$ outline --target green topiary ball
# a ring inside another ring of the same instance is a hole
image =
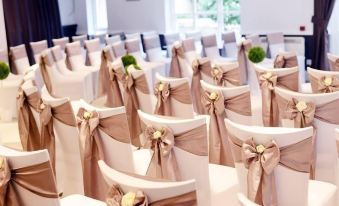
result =
[[[251,62],[255,63],[259,63],[263,61],[266,56],[266,53],[262,47],[252,47],[248,53],[248,57]]]
[[[128,74],[128,67],[131,65],[133,65],[135,69],[140,70],[142,69],[137,65],[137,62],[135,58],[131,55],[127,55],[129,54],[125,55],[121,58],[125,69],[125,73]]]
[[[0,62],[0,80],[3,80],[7,78],[10,72],[9,66],[5,63],[4,62]]]

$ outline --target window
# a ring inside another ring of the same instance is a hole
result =
[[[225,30],[240,30],[240,0],[175,0],[175,4],[176,24],[177,30],[181,31],[198,30],[214,32],[221,32]]]
[[[106,32],[108,28],[107,9],[106,0],[86,0],[87,16],[87,18],[88,34],[92,35],[100,33]]]

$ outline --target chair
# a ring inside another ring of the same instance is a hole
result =
[[[262,119],[265,126],[270,127],[275,127],[279,126],[279,112],[274,91],[274,87],[282,87],[294,91],[300,91],[297,89],[301,87],[298,80],[298,67],[290,68],[268,68],[255,64],[254,65],[255,71],[257,75],[259,87],[260,87],[262,100],[261,99],[262,107]]]
[[[120,58],[125,55],[127,54],[127,50],[125,48],[125,43],[122,41],[120,41],[112,44],[112,48],[115,58]]]
[[[213,164],[209,164],[208,155],[207,137],[206,120],[206,116],[198,116],[193,119],[162,118],[145,113],[139,110],[139,115],[142,122],[147,127],[144,134],[144,141],[147,140],[145,135],[148,134],[150,128],[156,129],[167,128],[166,130],[173,133],[176,138],[190,138],[190,132],[197,132],[192,142],[188,141],[182,142],[174,145],[170,152],[175,156],[177,165],[176,173],[179,173],[180,177],[179,180],[183,181],[192,179],[196,179],[196,184],[198,200],[198,205],[211,205],[215,206],[222,205],[237,205],[237,199],[235,194],[237,189],[237,181],[235,169],[227,167]],[[194,145],[198,146],[200,148],[190,147],[185,147],[185,144]],[[147,174],[153,177],[154,170],[149,170]],[[199,150],[199,156],[196,152],[191,150]],[[168,168],[173,170],[173,167]],[[150,166],[152,169],[152,164]]]
[[[338,113],[338,107],[336,105],[339,100],[339,92],[332,93],[316,94],[306,94],[290,91],[276,86],[275,91],[277,98],[281,123],[283,127],[303,127],[313,125],[316,130],[315,138],[316,156],[313,163],[315,167],[315,179],[332,183],[335,183],[337,174],[336,173],[336,166],[335,164],[337,155],[335,141],[335,128],[337,128],[339,124]],[[306,119],[300,120],[306,116],[308,116]],[[292,111],[295,115],[292,115]]]
[[[214,93],[212,92],[221,93],[225,99],[231,99],[235,97],[238,97],[243,96],[243,100],[237,100],[237,105],[234,105],[235,107],[239,106],[244,108],[240,110],[236,110],[232,108],[233,104],[232,106],[228,108],[226,106],[225,110],[227,118],[235,122],[247,125],[252,125],[256,122],[254,118],[251,114],[252,112],[250,95],[250,88],[248,85],[233,87],[223,87],[212,85],[202,80],[200,80],[203,91],[207,91],[209,93]]]
[[[72,100],[77,100],[81,98],[91,101],[93,97],[93,94],[91,90],[85,90],[86,86],[83,79],[76,78],[72,78],[72,76],[64,76],[57,68],[57,66],[53,59],[51,50],[47,50],[42,53],[41,57],[41,61],[40,65],[41,73],[47,89],[49,93],[55,97],[68,97]]]
[[[105,44],[105,38],[109,35],[105,33],[100,33],[102,34],[97,34],[93,35],[90,39],[99,39],[100,45],[100,47],[103,47]]]
[[[25,74],[25,72],[29,69],[30,65],[26,50],[25,46],[24,44],[13,47],[10,47],[10,54],[9,54],[11,62],[12,62],[12,71],[14,71],[18,74]]]
[[[262,46],[260,36],[257,34],[253,34],[249,35],[246,35],[246,39],[247,39],[251,40],[253,47],[260,46]],[[264,49],[265,51],[265,48]]]
[[[99,73],[99,67],[87,66],[85,65],[85,61],[82,55],[81,50],[80,42],[72,42],[74,43],[70,43],[66,44],[66,48],[65,50],[67,55],[66,60],[67,67],[73,71],[90,72],[91,72],[94,90],[94,97],[96,97],[98,89]]]
[[[284,41],[284,36],[282,32],[278,32],[274,33],[271,33],[267,34],[267,38],[269,46],[270,57],[273,58],[275,58],[279,53],[284,52],[286,51]]]
[[[327,57],[330,64],[330,70],[333,71],[339,71],[339,56],[336,55],[331,53],[327,53]]]
[[[237,58],[238,52],[238,48],[237,46],[235,32],[227,32],[222,34],[223,45],[223,49],[224,47],[226,57]]]
[[[101,61],[101,55],[100,40],[98,39],[93,39],[91,40],[86,40],[84,43],[84,47],[85,47],[87,51],[87,55],[88,61],[90,66],[96,67],[100,67]]]
[[[139,33],[128,33],[130,34],[125,34],[126,40],[138,40],[139,45],[139,49],[141,52],[143,58],[144,56],[143,51],[143,47],[142,43],[141,34]]]
[[[65,206],[80,205],[84,204],[94,206],[105,206],[105,203],[80,195],[72,195],[59,199],[56,185],[49,160],[48,154],[46,150],[42,150],[31,152],[21,152],[0,146],[0,154],[2,157],[3,164],[8,165],[12,172],[17,174],[6,184],[10,184],[15,187],[14,196],[20,205],[32,206],[38,203],[47,206]],[[27,171],[32,173],[24,173]],[[20,181],[20,184],[16,183]]]
[[[80,157],[80,153],[79,132],[77,127],[73,109],[72,110],[71,101],[67,98],[55,98],[50,95],[45,87],[42,89],[41,98],[43,103],[47,106],[51,107],[53,112],[52,118],[53,123],[52,123],[56,140],[55,141],[55,146],[56,150],[55,154],[56,164],[56,177],[59,188],[62,188],[62,190],[65,195],[74,194],[83,194],[83,182],[81,161]],[[60,116],[60,111],[64,115]]]
[[[197,53],[195,42],[196,41],[192,38],[190,38],[182,41],[182,45],[185,53],[185,58],[189,61],[187,62],[192,63],[195,59],[200,58],[201,58],[201,54]]]
[[[168,34],[164,34],[164,38],[166,43],[167,55],[168,57],[172,57],[172,47],[173,47],[175,42],[180,41],[180,34],[178,33],[166,33]]]
[[[55,46],[59,45],[62,51],[65,51],[66,48],[66,44],[69,43],[69,39],[68,37],[65,37],[57,39],[53,39],[52,38],[53,46]]]
[[[339,90],[339,81],[338,83],[339,76],[339,72],[335,71],[327,71],[314,69],[309,67],[307,70],[313,93],[327,93],[334,92]]]
[[[159,75],[161,74],[156,74],[157,82],[155,86],[155,94],[157,98],[157,103],[156,107],[155,114],[170,116],[189,119],[190,118],[194,118],[194,113],[192,99],[190,94],[190,90],[189,81],[187,78],[169,78]],[[168,96],[164,97],[166,94],[169,90]]]
[[[159,62],[164,63],[166,68],[165,71],[165,76],[169,76],[170,66],[171,59],[164,57],[161,47],[160,42],[159,36],[148,36],[143,38],[145,50],[147,55],[148,60],[151,62]]]
[[[99,169],[97,165],[97,160],[105,160],[109,166],[118,170],[133,173],[135,172],[132,150],[130,143],[131,142],[126,113],[124,107],[108,108],[100,109],[86,103],[85,101],[81,100],[80,103],[80,108],[77,113],[78,124],[80,132],[80,148],[84,171],[85,194],[90,196],[90,197],[103,199],[106,192]],[[93,188],[97,181],[97,186],[103,186],[104,188]],[[97,121],[97,124],[93,125],[93,121]],[[91,132],[86,131],[91,127]]]
[[[225,123],[231,139],[232,148],[232,152],[236,160],[236,166],[239,182],[240,190],[243,195],[254,201],[258,204],[262,205],[262,201],[266,198],[265,205],[279,205],[283,206],[298,205],[336,205],[336,189],[335,185],[323,182],[309,180],[309,156],[312,152],[312,140],[313,130],[311,127],[299,129],[293,128],[273,128],[241,125],[226,119]],[[250,170],[253,168],[252,172],[261,170],[255,168],[254,164],[259,163],[253,154],[254,159],[246,159],[251,168],[247,170],[246,164],[241,157],[241,151],[248,155],[252,155],[249,151],[252,147],[260,154],[265,156],[268,162],[264,163],[266,168],[270,167],[272,170],[265,170],[265,174],[260,179],[264,178],[265,185],[262,185],[261,181],[256,183],[261,186],[258,192],[255,191],[257,187],[253,185],[252,180],[255,176],[251,179]],[[276,191],[277,202],[274,204],[274,191]],[[279,159],[274,159],[278,154]],[[247,206],[254,204],[243,204]],[[280,151],[279,155],[275,150]],[[318,196],[319,192],[323,195]],[[293,187],[290,186],[293,181]],[[260,195],[263,188],[262,196]]]
[[[182,182],[161,182],[153,180],[139,176],[135,177],[118,171],[111,168],[103,161],[99,161],[98,164],[107,184],[111,186],[116,186],[121,188],[122,192],[126,194],[129,192],[133,192],[142,191],[147,198],[149,204],[165,201],[167,200],[167,204],[172,203],[171,205],[181,205],[180,203],[176,204],[174,200],[171,201],[171,198],[176,198],[180,199],[180,196],[186,196],[186,202],[184,198],[181,203],[182,204],[191,205],[196,205],[195,186],[195,180],[190,180]],[[187,197],[188,194],[193,195],[192,199]]]
[[[194,42],[196,50],[199,55],[202,55],[203,51],[203,48],[201,42],[202,33],[199,31],[189,31],[191,32],[186,32],[185,34],[185,38],[188,39],[194,39]]]
[[[87,39],[87,35],[85,33],[84,35],[72,36],[72,42],[74,42],[79,41],[81,45],[81,47],[84,47],[84,43]]]
[[[113,35],[115,36],[107,37],[105,38],[106,44],[107,45],[111,45],[117,42],[121,41],[121,39],[120,35]]]
[[[40,55],[44,50],[48,49],[48,47],[47,40],[41,40],[43,41],[34,42],[30,42],[31,49],[32,49],[36,65],[37,64],[39,64],[40,56]]]
[[[215,34],[211,34],[211,35],[202,36],[201,39],[201,41],[203,48],[204,55],[209,58],[215,63],[223,63],[232,61],[236,61],[236,58],[221,57],[219,51],[219,49],[217,43],[217,38]]]

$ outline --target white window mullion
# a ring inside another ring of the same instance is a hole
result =
[[[218,26],[217,35],[218,37],[221,36],[222,31],[223,33],[224,27],[224,11],[223,0],[217,0],[217,18]]]
[[[192,3],[193,1],[193,7],[192,5],[193,12],[192,10],[193,16],[193,27],[195,31],[197,28],[198,15],[197,8],[197,0],[193,0]]]

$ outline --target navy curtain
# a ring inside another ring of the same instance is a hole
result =
[[[34,60],[29,44],[31,42],[42,40],[47,40],[50,47],[52,44],[51,40],[54,38],[58,38],[62,37],[62,28],[59,9],[58,0],[3,0],[3,6],[5,19],[6,31],[8,46],[16,46],[21,44],[25,44],[27,52],[31,62],[31,64]]]
[[[322,69],[327,70],[329,64],[326,56],[329,49],[328,42],[328,33],[327,28],[333,9],[335,2],[335,0],[314,0],[314,15],[312,19],[313,25],[314,25],[313,32],[313,47],[312,64],[313,68]]]

